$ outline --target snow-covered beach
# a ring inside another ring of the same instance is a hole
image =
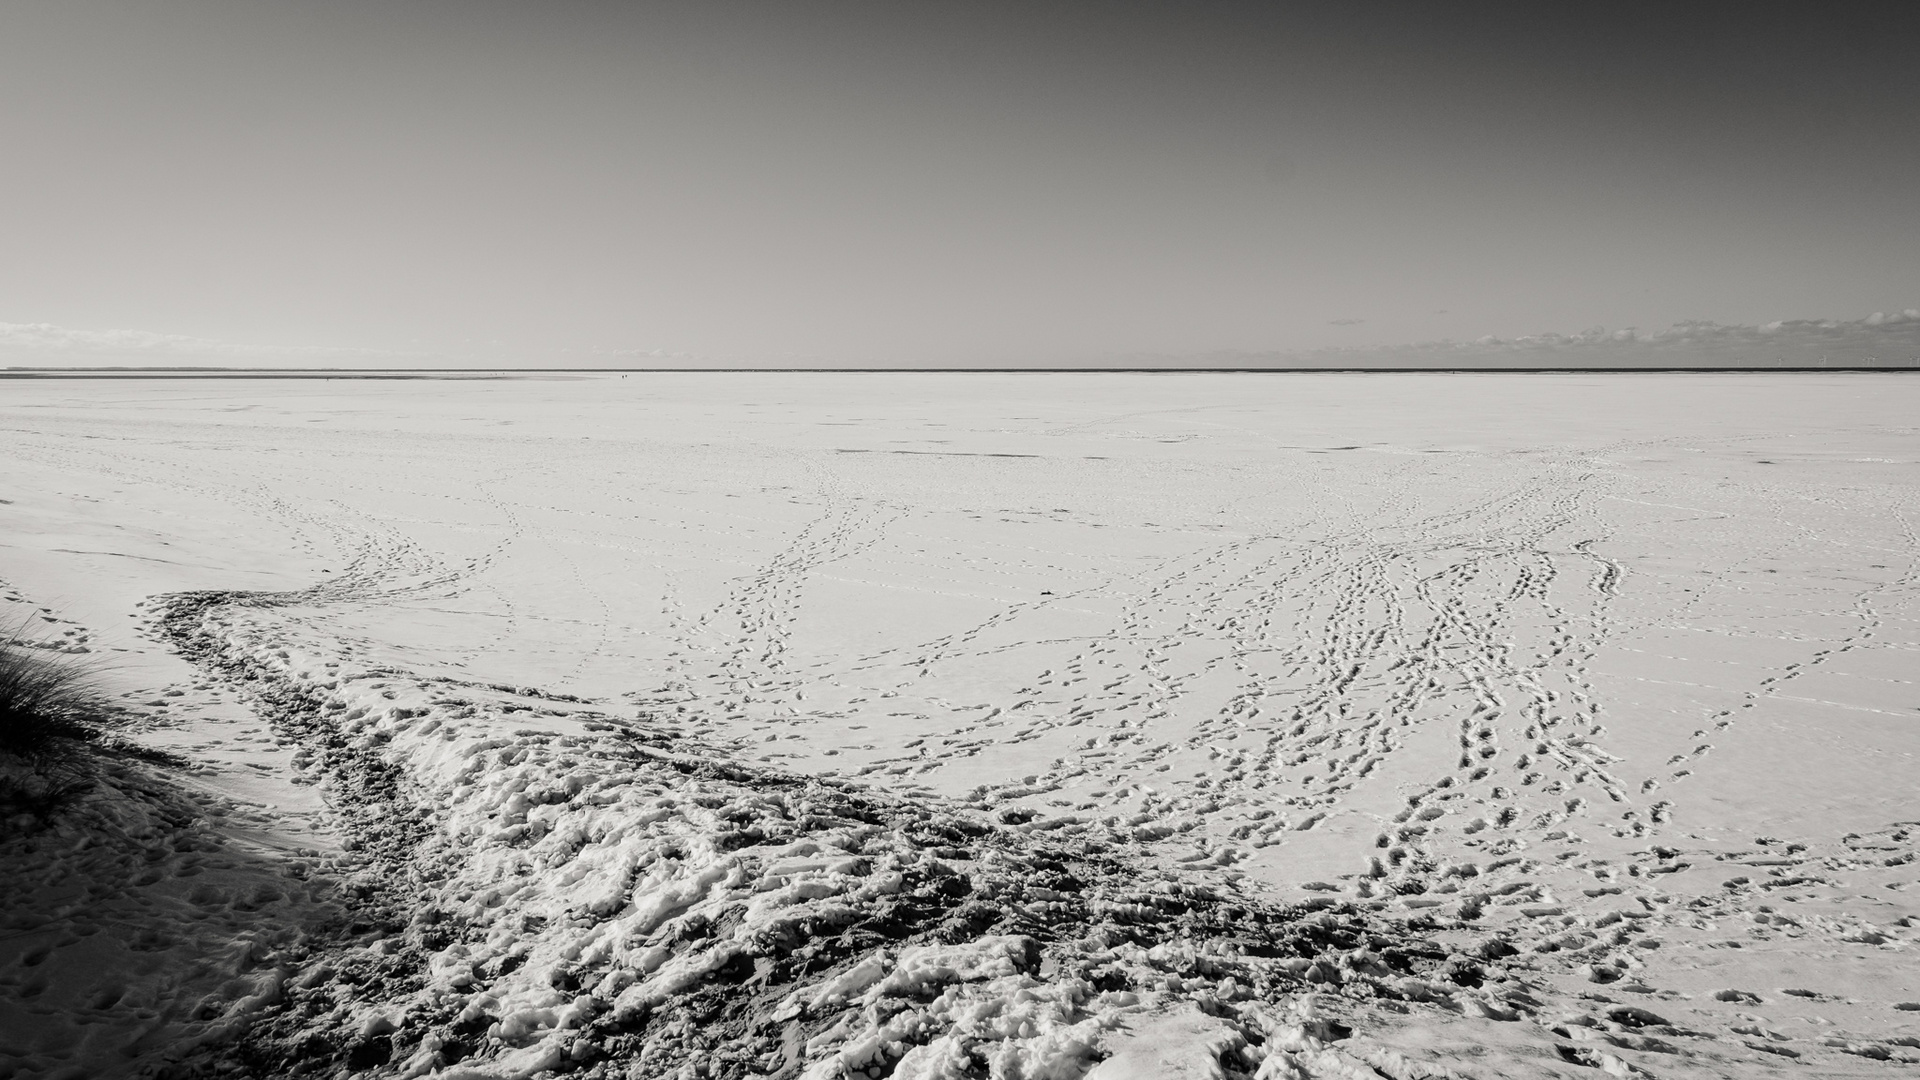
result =
[[[631,374],[469,379],[15,379],[0,381],[0,615],[33,618],[49,650],[99,659],[104,683],[140,716],[131,735],[177,763],[118,763],[66,820],[9,834],[0,958],[0,1056],[20,1077],[124,1075],[169,1064],[181,1075],[780,1076],[1881,1076],[1920,1062],[1915,754],[1920,748],[1920,384],[1908,375]]]

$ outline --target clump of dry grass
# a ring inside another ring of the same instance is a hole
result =
[[[117,711],[98,686],[93,668],[64,656],[50,655],[37,647],[22,624],[0,634],[0,772],[0,820],[26,815],[42,823],[91,788],[94,782],[90,744],[97,742]]]

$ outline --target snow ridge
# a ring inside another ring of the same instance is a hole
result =
[[[1496,943],[1449,949],[1330,902],[1283,908],[1198,875],[1138,870],[1111,843],[1008,826],[839,784],[740,768],[695,753],[648,728],[580,705],[334,662],[298,653],[259,630],[250,613],[297,599],[206,592],[169,598],[162,625],[183,653],[252,688],[258,704],[313,751],[305,764],[327,785],[370,865],[356,883],[375,930],[306,965],[239,1041],[189,1060],[190,1073],[235,1064],[270,1075],[382,1075],[500,1080],[557,1071],[586,1076],[966,1077],[1064,1078],[1145,1075],[1299,1077],[1371,1072],[1342,1047],[1357,1006],[1373,1002],[1511,1022],[1532,1000],[1493,989],[1484,958],[1506,952]],[[1444,1069],[1410,1065],[1386,1075],[1444,1075]]]

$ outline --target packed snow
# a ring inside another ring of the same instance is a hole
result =
[[[1904,375],[631,374],[478,379],[16,379],[0,381],[0,615],[30,621],[46,654],[92,660],[149,754],[112,757],[89,796],[50,823],[8,822],[0,947],[0,1077],[218,1076],[965,1078],[1891,1075],[1920,1063],[1920,966],[1914,963],[1920,691],[1920,384]]]

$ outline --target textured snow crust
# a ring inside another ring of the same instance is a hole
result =
[[[5,384],[0,606],[34,613],[52,653],[110,658],[115,690],[163,761],[118,760],[75,814],[1,844],[0,1068],[16,1077],[461,1075],[720,1076],[1889,1076],[1920,1060],[1920,970],[1912,963],[1920,833],[1912,795],[1920,593],[1915,383],[1900,377],[951,377],[930,375],[350,383]]]
[[[1328,902],[1289,909],[1240,894],[1230,883],[1132,869],[1121,837],[1066,839],[820,781],[747,770],[695,755],[653,730],[566,702],[530,706],[498,690],[354,669],[262,640],[248,616],[299,597],[197,596],[179,598],[166,621],[180,648],[251,686],[285,726],[315,734],[312,770],[355,779],[364,797],[369,773],[392,777],[384,811],[362,821],[370,902],[389,906],[394,933],[346,951],[350,966],[310,961],[306,978],[239,1043],[208,1059],[294,1073],[319,1042],[400,1076],[527,1077],[562,1068],[591,1075],[788,1075],[823,1080],[854,1076],[1068,1078],[1125,1075],[1136,1027],[1157,1025],[1152,1049],[1214,1076],[1342,1075],[1330,1002],[1413,1002],[1510,1022],[1520,1016],[1471,954],[1502,955],[1498,944],[1415,940]],[[504,736],[501,708],[528,723]]]

